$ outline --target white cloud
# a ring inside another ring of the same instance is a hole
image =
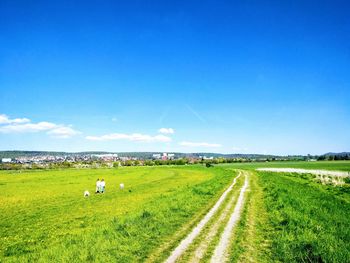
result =
[[[217,148],[222,146],[222,145],[214,143],[200,142],[192,142],[184,141],[180,143],[181,146],[192,147],[204,147]]]
[[[10,124],[3,126],[0,127],[0,132],[7,133],[14,133],[18,132],[19,133],[24,132],[22,133],[29,132],[33,132],[44,131],[52,129],[57,127],[57,125],[53,123],[47,122],[40,122],[38,123],[34,123],[14,124]]]
[[[9,119],[7,115],[3,114],[0,114],[0,124],[8,124],[25,123],[29,122],[31,121],[27,118],[21,118]]]
[[[59,127],[52,129],[46,133],[54,137],[59,138],[68,138],[72,137],[81,133],[81,132],[75,130],[70,127],[64,126],[59,126]]]
[[[44,122],[32,123],[28,118],[23,118],[9,119],[6,115],[2,114],[0,116],[0,133],[26,133],[41,132],[46,131],[50,135],[57,138],[67,138],[71,137],[80,133],[80,132],[75,130],[68,126],[64,125],[59,125],[54,123],[48,122],[42,121]]]
[[[140,142],[170,142],[171,138],[167,136],[163,135],[159,135],[153,136],[136,133],[130,134],[126,134],[114,133],[112,134],[108,134],[100,136],[88,136],[84,137],[88,140],[99,141],[121,140],[126,140]]]
[[[174,134],[175,133],[174,129],[170,128],[162,128],[158,130],[159,133],[166,134]]]

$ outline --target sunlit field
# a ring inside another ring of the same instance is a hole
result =
[[[330,185],[323,185],[314,181],[313,176],[283,173],[279,174],[267,172],[258,172],[258,179],[264,191],[264,200],[266,208],[269,225],[271,231],[267,234],[267,238],[271,240],[271,247],[272,259],[285,262],[350,262],[350,256],[350,183],[342,187],[337,187]]]
[[[334,170],[341,171],[346,171],[350,172],[350,161],[294,161],[296,162],[290,161],[276,161],[272,162],[253,162],[239,163],[227,164],[227,165],[237,169],[245,169],[268,168],[293,168],[314,169]]]
[[[1,171],[0,179],[0,262],[161,262],[167,259],[173,249],[179,244],[204,216],[238,175],[237,182],[220,207],[178,261],[183,262],[193,261],[198,253],[202,253],[202,261],[207,262],[212,256],[237,201],[246,176],[249,183],[248,191],[244,195],[244,204],[240,218],[233,232],[229,245],[229,261],[234,262],[272,262],[276,261],[289,262],[350,262],[350,256],[350,189],[349,182],[341,187],[330,185],[324,185],[314,180],[314,176],[305,174],[278,173],[255,171],[256,167],[286,167],[350,171],[350,162],[283,162],[279,163],[256,163],[221,165],[209,168],[202,166],[124,167],[109,169],[80,169],[17,171]],[[96,178],[106,180],[106,192],[102,194],[94,194]],[[89,198],[82,195],[87,189],[90,193]],[[124,183],[125,189],[119,189],[119,183]]]
[[[0,206],[1,258],[7,261],[46,261],[50,260],[75,261],[123,261],[128,262],[135,259],[141,260],[181,226],[189,222],[193,216],[206,210],[233,177],[233,172],[220,169],[209,170],[201,167],[159,168],[148,167],[144,168],[132,168],[81,170],[0,172]],[[106,193],[94,195],[96,178],[104,178],[106,182]],[[83,193],[87,189],[92,195],[88,198],[84,198]],[[122,191],[118,188],[120,183],[124,183],[126,188]]]

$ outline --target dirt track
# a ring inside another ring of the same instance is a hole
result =
[[[244,175],[245,179],[243,187],[240,189],[240,193],[231,215],[229,213],[236,200],[233,198],[229,200],[225,207],[219,213],[217,222],[214,222],[209,228],[209,230],[194,249],[194,254],[189,261],[192,262],[199,262],[204,256],[207,250],[209,242],[218,234],[219,226],[223,223],[227,223],[224,231],[220,236],[220,240],[211,259],[212,262],[225,262],[228,258],[227,250],[230,244],[230,239],[235,226],[239,220],[244,204],[244,194],[247,189],[249,180],[247,172],[240,171],[238,176],[234,180],[227,190],[223,193],[219,199],[211,209],[188,235],[180,243],[172,252],[171,254],[165,262],[170,263],[176,262],[186,251],[196,238],[200,235],[202,231],[208,224],[210,220],[216,213],[223,204],[228,195],[232,190],[236,183],[237,179]],[[226,220],[229,216],[230,217],[227,222]]]
[[[244,194],[248,187],[248,178],[246,174],[245,177],[245,182],[242,188],[241,189],[239,197],[233,212],[222,234],[219,242],[215,249],[214,253],[211,259],[211,263],[219,263],[226,262],[228,259],[228,253],[227,249],[229,248],[230,243],[230,239],[232,235],[233,230],[240,218],[242,209],[244,204]]]

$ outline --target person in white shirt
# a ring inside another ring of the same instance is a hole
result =
[[[100,192],[103,193],[105,192],[105,182],[103,178],[102,181],[100,183]]]
[[[100,193],[101,183],[100,179],[97,179],[96,184],[96,189],[95,193],[98,194],[96,193]]]

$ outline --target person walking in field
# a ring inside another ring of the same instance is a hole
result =
[[[105,192],[105,182],[103,178],[102,181],[100,183],[100,192],[103,193]]]
[[[96,189],[95,194],[96,194],[100,193],[101,183],[100,179],[98,178],[96,182]]]

